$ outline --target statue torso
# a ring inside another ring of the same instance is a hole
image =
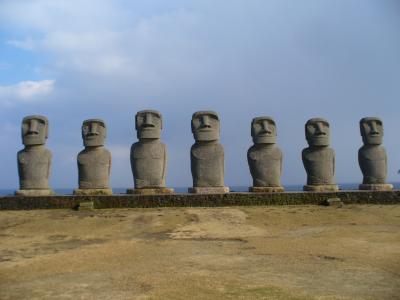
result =
[[[109,179],[111,164],[111,155],[109,151],[103,147],[100,147],[96,149],[85,149],[80,152],[77,159],[78,163],[79,181],[79,188],[84,189],[109,188]]]
[[[20,182],[20,189],[49,189],[48,183],[49,175],[51,164],[51,152],[47,149],[41,146],[41,148],[33,150],[26,148],[18,152],[17,158],[18,162],[18,167]]]
[[[152,187],[164,187],[165,185],[166,150],[166,145],[159,141],[148,143],[143,143],[139,141],[131,146],[131,165],[135,183],[135,188]]]
[[[302,153],[302,157],[304,166],[307,173],[307,185],[323,185],[334,184],[334,168],[335,154],[333,149],[328,147],[310,147],[304,149]]]
[[[386,183],[387,171],[387,158],[386,151],[384,147],[379,145],[365,145],[359,149],[358,155],[360,168],[363,174],[363,184],[382,184]]]
[[[224,153],[223,146],[216,142],[214,143],[196,143],[192,146],[191,151],[191,168],[193,180],[193,187],[217,187],[224,186]]]
[[[259,187],[263,187],[280,186],[281,167],[282,161],[282,153],[280,149],[275,145],[268,146],[256,144],[249,148],[247,155],[250,171],[253,178],[253,186]]]

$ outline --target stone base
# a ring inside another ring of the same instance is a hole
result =
[[[364,190],[381,191],[389,191],[393,190],[393,185],[391,184],[360,184],[359,187],[360,190]]]
[[[249,187],[249,192],[260,193],[271,193],[280,192],[284,192],[284,188],[282,186],[276,187],[256,187],[252,186],[254,187]]]
[[[54,191],[50,189],[20,189],[16,191],[15,190],[15,195],[18,196],[45,196],[54,195]]]
[[[330,185],[305,185],[303,188],[304,191],[323,192],[333,191],[337,191],[339,190],[338,185],[332,184]]]
[[[191,187],[193,188],[189,188],[188,191],[189,193],[202,194],[216,194],[229,193],[229,187]]]
[[[112,195],[112,189],[75,189],[73,192],[74,195]]]
[[[148,195],[167,194],[171,194],[174,193],[174,189],[172,188],[163,187],[159,187],[157,188],[147,188],[131,189],[127,189],[127,194]]]

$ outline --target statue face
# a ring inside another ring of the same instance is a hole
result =
[[[372,117],[368,117],[360,120],[360,130],[364,144],[377,145],[382,144],[383,138],[383,126],[382,121],[378,118]]]
[[[137,135],[138,139],[159,139],[161,135],[162,123],[162,119],[161,115],[158,111],[152,110],[144,110],[140,111],[136,114],[135,121],[135,127],[137,131]]]
[[[321,118],[315,118],[308,120],[305,126],[305,132],[307,141],[310,146],[328,146],[329,144],[330,133],[329,124],[327,121]]]
[[[219,139],[220,128],[220,124],[218,116],[215,112],[209,111],[200,111],[193,114],[191,124],[192,131],[195,141],[213,141]]]
[[[23,119],[22,124],[21,132],[23,144],[27,146],[34,145],[44,145],[48,136],[48,121],[46,117],[38,115],[31,115],[33,116],[28,116]]]
[[[270,117],[264,117],[259,117],[255,118],[252,120],[251,129],[251,134],[253,138],[253,142],[256,144],[272,144],[276,143],[276,135],[277,137],[276,129],[276,125],[274,120]]]
[[[85,120],[82,125],[82,134],[83,142],[85,147],[102,146],[104,145],[104,141],[106,137],[106,127],[105,122],[99,119],[88,119],[90,120]]]

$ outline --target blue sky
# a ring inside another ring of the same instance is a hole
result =
[[[189,153],[193,140],[190,128],[191,114],[198,110],[215,110],[221,115],[221,141],[225,147],[226,185],[252,185],[246,159],[246,151],[251,146],[250,123],[253,117],[267,115],[274,117],[277,124],[278,143],[284,154],[283,184],[304,184],[306,177],[301,160],[301,150],[305,147],[304,124],[310,117],[325,117],[331,124],[331,144],[336,152],[336,180],[340,183],[360,182],[362,177],[357,163],[357,152],[361,144],[358,122],[364,116],[377,116],[383,119],[385,131],[384,144],[388,152],[389,166],[388,180],[398,182],[400,165],[400,33],[400,3],[395,0],[349,0],[267,1],[263,0],[133,1],[103,1],[0,0],[0,133],[1,151],[0,188],[16,188],[18,184],[16,153],[21,148],[20,121],[27,114],[44,114],[50,119],[50,133],[47,145],[53,152],[51,185],[56,188],[77,186],[76,154],[83,148],[79,129],[82,121],[89,118],[103,118],[108,126],[107,147],[113,154],[112,187],[131,187],[133,183],[129,161],[129,147],[136,139],[134,116],[137,111],[148,108],[160,110],[164,119],[163,141],[168,145],[169,157],[167,180],[168,186],[191,186]]]

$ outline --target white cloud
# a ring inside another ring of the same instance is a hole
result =
[[[35,41],[30,37],[26,37],[25,39],[19,40],[12,40],[6,41],[6,44],[9,45],[25,50],[33,50],[35,46]]]
[[[39,101],[53,92],[54,88],[55,80],[43,80],[39,81],[22,81],[14,85],[0,86],[0,103],[9,105],[17,101],[22,102]]]

